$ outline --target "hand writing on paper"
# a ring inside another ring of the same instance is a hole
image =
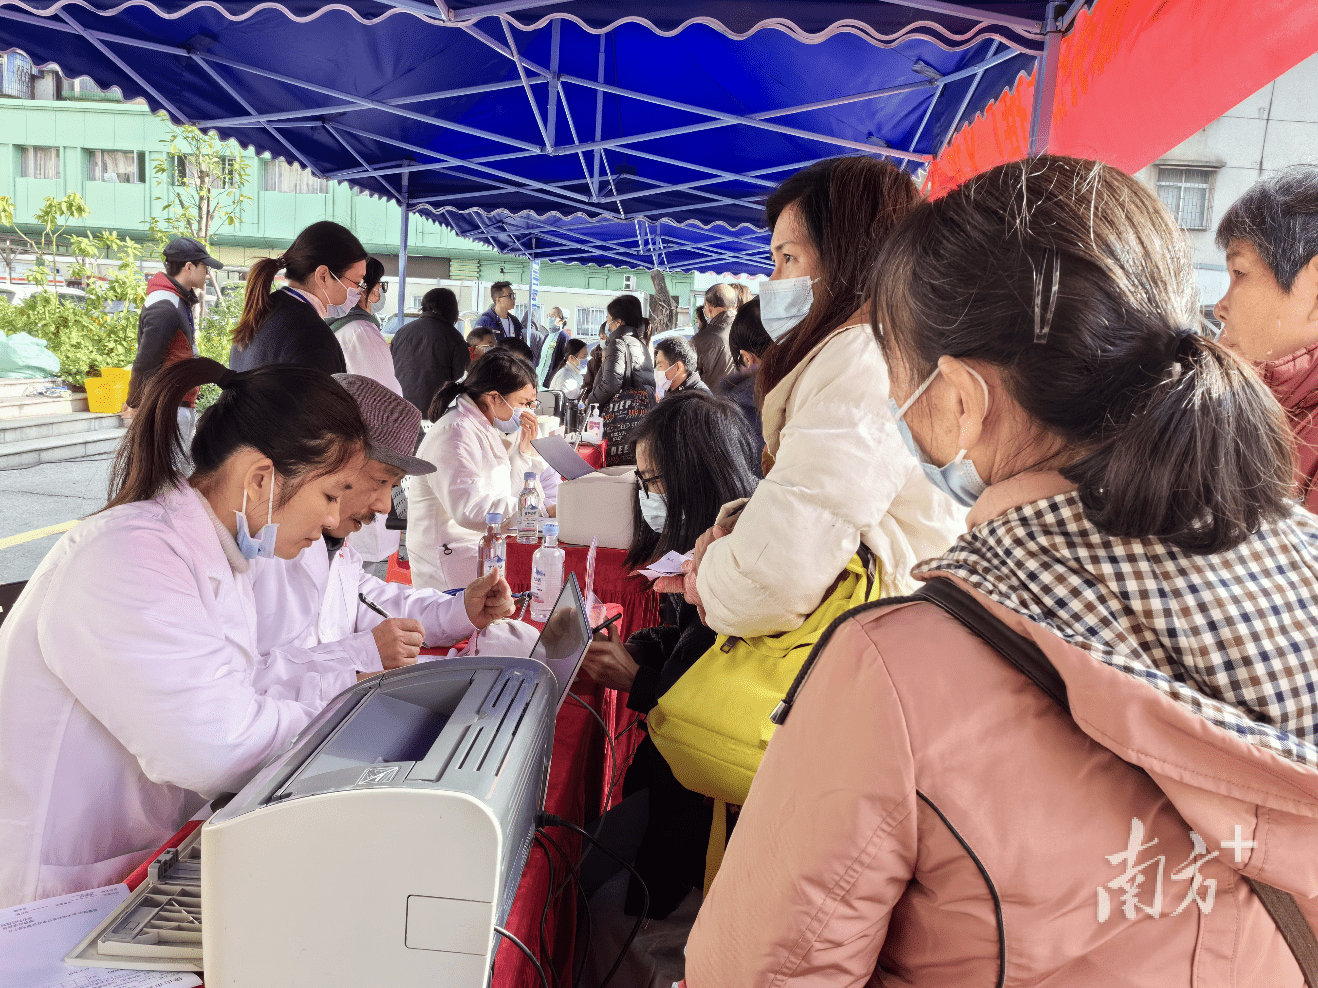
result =
[[[700,536],[694,548],[691,560],[683,564],[684,584],[684,591],[687,602],[696,606],[702,623],[706,621],[706,613],[698,591],[697,580],[699,567],[710,545],[715,541],[728,535],[728,531],[715,526]]]
[[[620,691],[631,692],[639,667],[629,647],[615,636],[616,627],[610,626],[605,632],[596,636],[589,646],[583,661],[583,670],[600,685]]]
[[[418,620],[404,618],[389,618],[375,627],[372,632],[384,669],[388,670],[415,663],[424,639],[424,629]]]

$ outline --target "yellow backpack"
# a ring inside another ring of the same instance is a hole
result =
[[[706,892],[721,859],[726,840],[726,805],[742,805],[775,728],[769,717],[788,690],[815,643],[835,619],[851,609],[880,597],[879,580],[870,574],[860,554],[853,557],[830,593],[798,629],[780,634],[744,639],[722,635],[665,693],[648,715],[649,735],[683,787],[715,798],[715,812],[706,872]]]

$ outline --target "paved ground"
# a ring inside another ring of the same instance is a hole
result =
[[[109,469],[112,453],[12,470],[0,470],[0,539],[83,517],[100,509],[105,503]],[[0,584],[26,580],[62,534],[58,533],[0,549]]]

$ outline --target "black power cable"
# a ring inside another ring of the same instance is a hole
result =
[[[600,983],[599,988],[606,988],[618,970],[647,917],[650,903],[650,897],[648,889],[639,873],[632,864],[628,862],[583,828],[558,816],[541,811],[536,817],[537,827],[558,826],[570,829],[591,842],[591,844],[628,871],[640,885],[643,896],[643,907],[631,931],[619,952],[613,965]]]
[[[544,969],[539,960],[531,950],[515,936],[502,927],[495,925],[493,930],[509,941],[523,953],[532,963],[538,975],[542,988],[551,988]]]
[[[573,699],[588,711],[602,728],[605,738],[608,743],[610,755],[610,773],[611,778],[604,804],[605,812],[609,806],[616,781],[615,775],[618,766],[615,743],[612,733],[600,714],[588,703],[578,695],[570,691],[566,694]]]
[[[556,872],[552,856],[543,836],[538,831],[534,836],[535,845],[541,848],[545,855],[549,871],[549,886],[547,890],[540,920],[540,930],[539,953],[550,957],[550,968],[548,972],[554,988],[558,988],[557,970],[553,963],[553,952],[546,949],[547,937],[547,919],[550,906],[557,894],[556,883]]]
[[[578,899],[582,906],[582,915],[585,921],[585,937],[586,949],[582,954],[579,962],[573,964],[573,987],[578,986],[585,967],[585,959],[589,952],[593,936],[592,922],[589,910],[589,902],[580,881],[577,867],[573,866],[572,859],[560,844],[543,830],[537,830],[535,839],[544,841],[557,852],[567,867],[567,871],[563,881],[555,891],[555,898],[571,883],[575,884]]]

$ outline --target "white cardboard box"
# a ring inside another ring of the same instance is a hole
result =
[[[637,483],[634,465],[607,468],[570,481],[564,480],[558,487],[557,517],[560,527],[559,541],[572,544],[587,545],[597,536],[599,546],[622,549],[628,549],[632,542]]]

